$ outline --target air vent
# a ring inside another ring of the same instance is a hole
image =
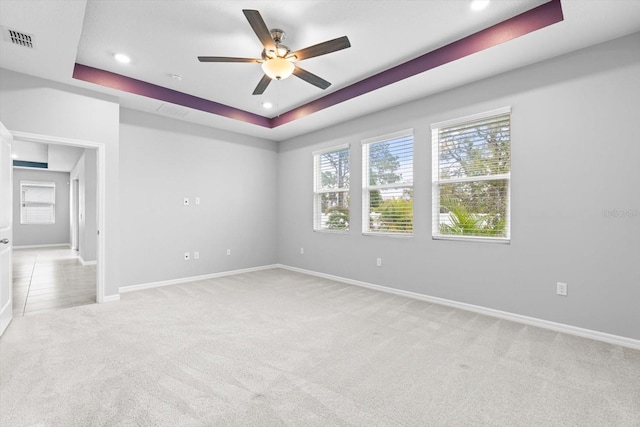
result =
[[[158,112],[166,115],[175,117],[182,118],[189,114],[189,110],[175,106],[166,104],[162,104],[155,110]]]
[[[6,27],[2,27],[3,36],[4,40],[13,44],[16,45],[29,48],[34,48],[34,36],[31,34],[29,34],[12,29]]]

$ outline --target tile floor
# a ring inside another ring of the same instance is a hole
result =
[[[96,265],[83,266],[75,252],[65,245],[57,247],[13,249],[13,317],[40,313],[57,309],[94,303],[96,302]]]

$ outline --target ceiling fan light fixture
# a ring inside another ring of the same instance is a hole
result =
[[[295,68],[294,64],[288,60],[280,57],[268,59],[262,63],[262,68],[265,74],[271,78],[277,80],[282,80],[287,78],[292,75]]]

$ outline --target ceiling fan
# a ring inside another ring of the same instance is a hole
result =
[[[349,40],[346,36],[327,41],[293,52],[282,43],[285,35],[284,31],[280,29],[269,30],[261,16],[257,10],[242,10],[245,16],[264,48],[260,58],[247,58],[204,56],[197,56],[200,62],[256,63],[261,63],[265,74],[261,79],[253,92],[253,96],[263,94],[272,79],[281,80],[293,75],[311,84],[324,90],[331,85],[331,83],[305,70],[294,64],[295,62],[327,54],[351,47]]]

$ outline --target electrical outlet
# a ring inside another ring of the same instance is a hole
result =
[[[231,255],[231,249],[227,249],[226,253],[227,255]]]
[[[199,258],[199,252],[195,251],[193,254],[193,258],[194,260],[198,260]]]
[[[190,254],[189,252],[185,252],[184,255],[184,260],[186,261],[190,260]]]
[[[303,255],[304,253],[304,249],[302,246],[300,249],[300,254]]]
[[[557,282],[557,295],[566,296],[567,296],[568,288],[568,287],[567,283]]]
[[[377,258],[376,261],[376,265],[377,267],[381,267],[382,265],[382,258]]]
[[[185,197],[183,200],[183,204],[184,206],[188,206],[190,203],[190,201],[188,197]]]

